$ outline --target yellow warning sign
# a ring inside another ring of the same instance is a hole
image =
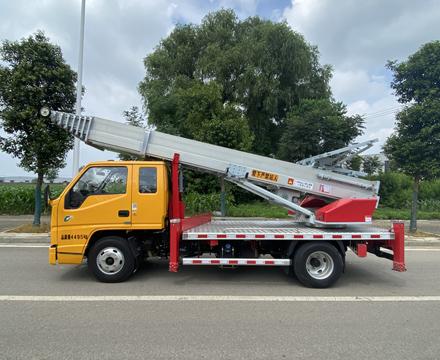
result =
[[[279,175],[267,172],[257,170],[253,169],[251,173],[253,178],[254,177],[257,178],[274,182],[278,182]]]

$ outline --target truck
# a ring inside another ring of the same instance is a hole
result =
[[[89,269],[99,281],[112,283],[124,281],[134,274],[143,261],[157,258],[168,259],[170,272],[177,272],[181,266],[215,266],[223,268],[245,266],[281,266],[307,287],[325,288],[334,284],[344,272],[347,249],[364,258],[369,253],[393,261],[393,270],[401,272],[406,270],[404,256],[404,228],[402,222],[393,222],[389,230],[373,226],[372,217],[379,201],[379,182],[366,180],[344,166],[346,160],[372,146],[373,141],[359,143],[293,163],[214,145],[160,132],[153,129],[145,129],[93,116],[77,115],[44,108],[40,113],[84,142],[99,149],[136,155],[145,160],[139,161],[107,161],[93,162],[83,167],[56,199],[49,199],[48,190],[46,196],[51,208],[51,222],[49,256],[49,264],[80,264],[86,260]],[[188,168],[216,175],[270,202],[285,207],[291,217],[285,219],[237,218],[214,217],[210,214],[185,216],[185,205],[182,199],[183,185],[182,168]]]

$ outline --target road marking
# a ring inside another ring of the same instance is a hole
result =
[[[34,296],[12,295],[0,295],[0,302],[21,302],[25,301],[32,302],[115,302],[134,301],[143,302],[166,301],[204,301],[245,302],[436,302],[440,301],[440,296],[227,296],[183,295],[131,296]]]
[[[50,245],[44,244],[28,244],[30,243],[15,244],[3,243],[5,244],[0,244],[0,248],[48,248],[49,246]]]

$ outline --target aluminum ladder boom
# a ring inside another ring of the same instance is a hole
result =
[[[44,116],[50,116],[51,120],[87,144],[102,150],[106,149],[111,151],[166,160],[172,160],[175,153],[179,153],[181,164],[199,170],[223,176],[229,181],[268,200],[305,215],[308,222],[315,224],[316,220],[313,212],[293,202],[294,198],[301,193],[312,194],[331,199],[356,198],[375,198],[378,193],[379,183],[344,175],[339,173],[244,152],[172,135],[153,130],[148,130],[130,125],[93,116],[81,116],[42,108],[40,113]]]

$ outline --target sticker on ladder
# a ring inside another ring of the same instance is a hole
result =
[[[308,181],[297,179],[292,178],[288,178],[288,185],[290,185],[303,189],[308,190],[312,190],[314,185],[313,183]]]
[[[319,187],[319,191],[322,193],[328,194],[330,193],[332,189],[331,185],[324,184],[320,184]]]

